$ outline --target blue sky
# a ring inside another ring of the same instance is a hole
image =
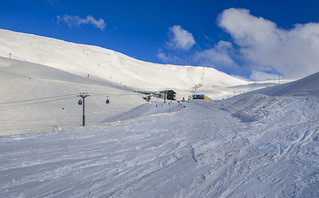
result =
[[[213,67],[228,74],[240,76],[254,80],[269,79],[279,75],[285,78],[298,78],[319,71],[319,13],[319,1],[315,0],[194,0],[94,0],[87,1],[81,0],[11,0],[0,4],[0,28],[60,39],[77,43],[95,45],[114,50],[140,60],[157,63],[185,65],[199,65]]]

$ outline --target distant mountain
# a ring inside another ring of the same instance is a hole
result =
[[[220,98],[233,93],[232,92],[226,93],[224,88],[250,84],[247,81],[228,75],[213,68],[204,67],[184,66],[167,65],[151,63],[137,60],[117,52],[99,47],[73,43],[55,39],[5,30],[0,30],[0,56],[12,59],[20,60],[44,65],[81,76],[99,78],[110,82],[140,90],[150,90],[173,89],[177,90],[179,94],[187,96],[191,92],[196,85],[199,85],[201,92],[207,94],[213,98]]]

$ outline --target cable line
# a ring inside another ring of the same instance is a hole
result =
[[[17,104],[12,105],[3,107],[4,108],[0,108],[0,111],[4,111],[6,110],[20,108],[25,106],[26,105],[32,105],[41,104],[45,103],[58,101],[63,100],[74,98],[74,96],[69,96],[67,97],[55,99],[54,98],[43,100],[45,101],[31,101],[31,103]]]
[[[104,95],[109,96],[114,95],[112,96],[125,95],[143,95],[140,93],[136,93],[124,94],[126,93],[121,94],[117,94],[103,93],[92,93],[90,94],[97,95]]]
[[[2,102],[1,101],[0,105],[12,104],[17,103],[29,102],[42,100],[51,99],[64,97],[69,96],[74,96],[78,93],[72,93],[74,94],[69,94],[57,96],[45,97],[41,98],[29,99],[18,101]]]
[[[20,108],[26,105],[33,105],[51,102],[62,100],[70,99],[75,97],[79,94],[77,93],[71,93],[73,94],[69,94],[54,96],[47,97],[28,99],[18,101],[2,102],[0,104],[0,111],[3,111],[13,109]],[[109,96],[118,96],[139,95],[143,95],[140,93],[124,93],[120,94],[108,93],[92,93],[94,97],[94,95]]]

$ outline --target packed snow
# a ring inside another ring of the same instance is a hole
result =
[[[146,102],[136,90],[174,88],[169,78],[157,84],[147,79],[148,73],[138,75],[141,81],[133,86],[126,86],[110,79],[103,78],[96,72],[89,76],[73,64],[75,71],[71,71],[71,67],[59,68],[48,62],[55,60],[54,53],[62,53],[56,51],[56,47],[63,49],[67,46],[66,42],[7,31],[1,31],[1,53],[19,49],[16,44],[31,42],[30,50],[11,52],[17,58],[4,56],[0,60],[1,89],[0,112],[0,197],[319,197],[319,98],[318,85],[319,73],[300,80],[247,93],[223,100],[193,100],[181,102],[174,101],[167,103],[153,97],[150,102]],[[217,71],[216,75],[225,88],[220,87],[220,97],[223,90],[227,94],[256,84],[242,83]],[[77,105],[79,92],[87,92],[91,95],[86,100],[88,126],[81,127],[82,106]],[[191,94],[192,85],[183,82],[175,88],[183,94]],[[193,78],[202,78],[194,73],[181,73],[188,76],[187,83]],[[151,72],[164,73],[166,69],[161,70],[163,66],[159,66]],[[52,59],[47,53],[46,45],[52,46]],[[118,76],[122,82],[129,82],[120,71]],[[151,63],[140,62],[136,60],[136,65],[143,64],[153,67]],[[210,89],[214,86],[214,81],[205,83]],[[110,100],[109,104],[104,103],[108,95]],[[85,46],[90,50],[97,47]],[[188,67],[187,71],[198,69]],[[41,56],[44,62],[38,62]],[[134,74],[133,69],[127,75]],[[201,81],[192,81],[193,85]],[[126,70],[131,70],[128,63]],[[171,69],[178,66],[167,66]],[[143,81],[151,83],[143,85]]]
[[[319,197],[319,108],[317,96],[277,97],[258,95],[250,99],[245,108],[244,115],[240,115],[240,101],[227,106],[221,102],[197,102],[164,104],[160,102],[147,103],[110,121],[86,128],[70,128],[46,134],[35,134],[1,137],[0,172],[1,178],[0,197],[196,197]],[[247,114],[251,115],[254,121],[247,121]]]

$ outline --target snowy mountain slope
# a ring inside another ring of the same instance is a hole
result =
[[[52,67],[75,74],[83,76],[91,75],[105,80],[137,89],[142,90],[152,90],[173,89],[177,90],[180,95],[187,97],[193,89],[194,85],[202,84],[201,91],[213,98],[221,98],[228,94],[232,94],[232,90],[228,91],[224,88],[239,85],[245,85],[250,83],[244,80],[227,75],[212,68],[184,66],[163,65],[145,62],[137,60],[116,52],[99,47],[72,43],[50,38],[43,37],[27,34],[14,32],[6,30],[0,30],[0,56],[14,59],[27,61]]]
[[[158,101],[145,102],[139,94],[111,79],[106,80],[92,73],[88,79],[82,65],[65,66],[67,70],[76,69],[70,73],[54,67],[0,57],[0,93],[2,97],[0,101],[0,126],[1,134],[0,143],[0,197],[319,197],[319,97],[317,93],[316,74],[293,83],[244,94],[226,100],[216,101],[192,101],[181,105],[175,102],[169,105]],[[88,92],[92,95],[86,99],[88,127],[80,127],[82,107],[78,105],[76,95],[82,92]],[[218,87],[224,95],[246,88],[238,84],[231,87]],[[183,79],[189,74],[189,78],[193,84],[201,70],[195,70],[191,72],[181,72]],[[118,77],[122,78],[126,75],[134,75],[129,68],[125,69],[129,63],[118,71]],[[169,84],[147,85],[139,85],[145,78],[141,74],[141,79],[136,81],[136,86],[155,88]],[[43,38],[47,44],[61,46],[60,41]],[[187,90],[186,82],[180,82],[181,90],[189,93],[191,89]],[[28,56],[47,61],[46,55],[38,57],[33,54]],[[7,33],[12,36],[11,49],[18,34]],[[105,105],[106,95],[110,96],[111,104]],[[2,52],[8,53],[9,47],[0,47]],[[208,86],[207,91],[216,91],[216,87]],[[90,53],[98,48],[90,46]],[[120,57],[118,63],[128,60]],[[31,36],[22,34],[26,40]],[[24,55],[32,51],[20,53]]]
[[[240,118],[243,121],[253,121],[267,114],[269,109],[278,104],[280,104],[283,102],[277,97],[272,96],[304,96],[308,100],[308,96],[319,96],[319,73],[316,73],[302,79],[284,84],[273,86],[242,94],[239,95],[225,101],[221,104],[215,105],[215,107],[229,111],[233,113],[233,116]],[[311,112],[311,110],[308,111]]]
[[[18,133],[42,131],[43,129],[52,130],[64,127],[77,126],[81,125],[81,107],[76,104],[80,92],[87,92],[91,95],[88,99],[87,123],[92,124],[101,122],[142,104],[141,95],[135,95],[134,90],[152,90],[159,91],[165,89],[174,89],[177,93],[177,99],[187,98],[193,93],[195,84],[199,87],[197,93],[205,94],[214,99],[219,98],[225,98],[251,89],[251,82],[235,78],[211,68],[183,66],[164,65],[149,63],[137,60],[116,52],[98,47],[78,44],[28,34],[18,33],[6,30],[0,30],[0,77],[1,85],[0,94],[4,96],[0,98],[0,116],[2,123],[0,127],[0,135]],[[112,100],[111,104],[105,105],[107,95]]]
[[[215,152],[216,148],[220,147],[224,150],[230,150],[234,152],[230,157],[231,159],[227,165],[221,165],[222,173],[215,175],[215,171],[211,174],[216,179],[211,183],[216,182],[225,190],[221,195],[224,197],[268,197],[317,197],[319,192],[317,187],[319,183],[318,174],[319,161],[318,154],[318,113],[314,113],[318,108],[318,99],[316,96],[309,101],[304,97],[299,98],[281,98],[284,104],[276,105],[268,109],[268,114],[249,124],[246,133],[239,132],[237,137],[238,141],[232,141],[228,146],[217,146],[214,141],[204,148],[200,148],[199,156],[209,162],[220,155]],[[205,192],[212,193],[219,187],[214,185]],[[228,160],[222,159],[218,162],[223,163]],[[308,116],[309,110],[313,116]],[[250,106],[259,106],[252,104]],[[316,107],[313,109],[308,107]]]
[[[32,132],[57,129],[61,127],[80,126],[82,118],[82,106],[77,105],[77,101],[81,98],[76,97],[82,92],[87,92],[92,95],[86,99],[86,111],[87,124],[91,124],[99,122],[110,116],[127,111],[145,102],[142,98],[142,95],[136,93],[131,90],[97,79],[82,77],[49,67],[45,66],[21,61],[17,61],[5,58],[0,58],[0,82],[2,85],[0,91],[2,97],[0,101],[0,118],[1,122],[0,129],[0,134],[2,135],[25,132]],[[109,95],[110,104],[104,104]]]
[[[319,85],[318,87],[319,81],[319,72],[306,77],[289,83],[274,87],[272,87],[262,90],[256,91],[267,95],[274,96],[285,96],[306,95],[318,95],[319,93]]]
[[[129,114],[143,115],[137,118],[130,116],[122,122],[107,123],[82,129],[62,131],[48,134],[1,138],[0,171],[1,178],[0,196],[7,197],[155,197],[318,197],[319,171],[319,108],[317,96],[310,96],[307,101],[305,97],[281,97],[275,99],[283,101],[267,109],[269,114],[260,117],[253,122],[243,122],[228,112],[214,108],[210,101],[199,101],[199,103],[185,103],[186,108],[181,107],[176,103],[170,104],[180,110],[173,113],[159,112],[170,107],[167,103],[163,106],[156,102],[147,105],[148,112],[153,112],[158,116],[145,115],[145,108],[137,108]],[[250,100],[250,105],[254,106],[254,100]]]

